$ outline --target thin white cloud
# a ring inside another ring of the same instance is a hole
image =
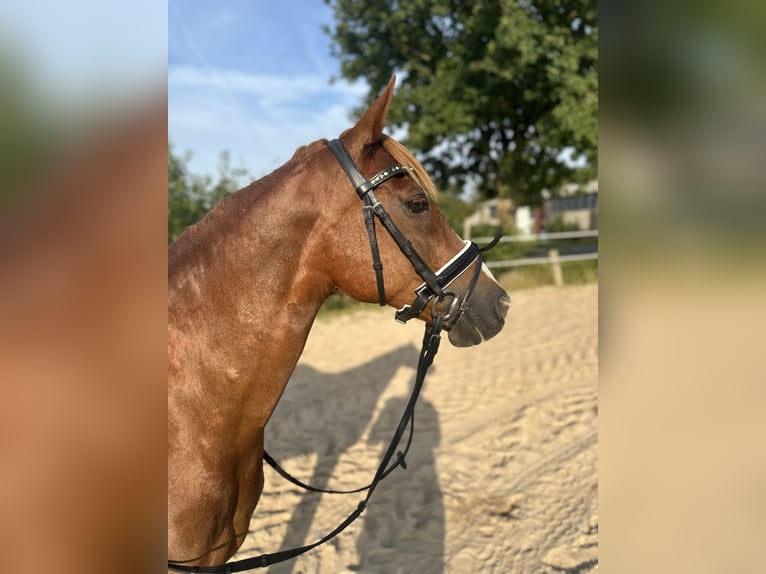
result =
[[[215,174],[220,150],[230,149],[234,163],[244,165],[254,176],[261,176],[287,161],[297,147],[318,139],[334,137],[351,125],[350,114],[352,109],[360,103],[367,90],[363,83],[350,84],[345,82],[329,83],[326,78],[318,75],[298,75],[284,76],[247,73],[235,70],[224,70],[207,67],[172,66],[168,75],[169,101],[169,135],[177,151],[192,150],[193,156],[190,167],[194,172]]]
[[[170,88],[213,88],[232,93],[250,94],[266,98],[278,98],[294,101],[322,94],[332,94],[343,97],[363,97],[366,92],[366,86],[360,82],[353,84],[342,82],[330,84],[326,78],[318,75],[286,76],[263,74],[252,74],[235,70],[224,70],[206,67],[182,66],[174,66],[168,69],[168,83]]]

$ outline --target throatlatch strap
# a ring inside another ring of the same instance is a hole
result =
[[[378,293],[378,300],[381,307],[386,306],[386,298],[382,263],[380,257],[377,239],[376,237],[373,206],[369,202],[369,198],[365,197],[365,205],[363,205],[365,225],[367,230],[373,263],[373,267],[375,274]]]

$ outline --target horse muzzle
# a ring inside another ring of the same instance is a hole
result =
[[[510,305],[510,296],[493,281],[479,284],[467,307],[463,306],[462,311],[454,323],[449,327],[448,336],[450,343],[457,347],[467,347],[477,345],[497,335],[503,328]]]

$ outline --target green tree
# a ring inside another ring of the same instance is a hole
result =
[[[370,101],[396,72],[401,84],[388,116],[392,125],[407,128],[407,144],[421,153],[421,159],[440,185],[454,188],[473,178],[479,178],[479,188],[485,197],[502,196],[539,204],[541,190],[568,181],[581,181],[593,177],[597,169],[598,41],[597,1],[591,0],[363,0],[325,0],[334,10],[335,27],[325,29],[334,40],[333,52],[341,61],[341,74],[352,81],[364,77],[371,86]],[[567,151],[582,161],[576,167],[561,156]]]
[[[441,194],[439,205],[440,210],[443,214],[453,229],[459,234],[463,234],[463,221],[472,214],[475,208],[472,204],[464,201],[455,193]]]
[[[185,228],[198,220],[205,213],[198,201],[191,196],[189,188],[189,176],[187,166],[188,154],[182,158],[175,155],[169,143],[168,150],[168,244],[172,243]]]
[[[228,150],[220,153],[217,182],[211,177],[194,175],[189,172],[188,163],[191,156],[189,152],[179,157],[173,153],[172,146],[169,142],[168,149],[168,243],[172,243],[185,228],[199,220],[224,196],[237,190],[249,176],[245,168],[232,168]]]

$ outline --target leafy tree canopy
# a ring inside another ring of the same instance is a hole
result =
[[[341,61],[341,74],[352,81],[364,77],[371,87],[369,102],[396,72],[401,84],[388,116],[392,125],[407,128],[407,145],[420,152],[427,169],[442,187],[457,188],[474,178],[484,197],[503,196],[538,204],[542,188],[552,189],[566,181],[582,181],[593,177],[597,170],[598,42],[598,18],[596,0],[345,0],[325,0],[334,10],[335,27],[325,29],[334,41],[333,52]],[[561,157],[566,153],[582,160],[576,167]]]

